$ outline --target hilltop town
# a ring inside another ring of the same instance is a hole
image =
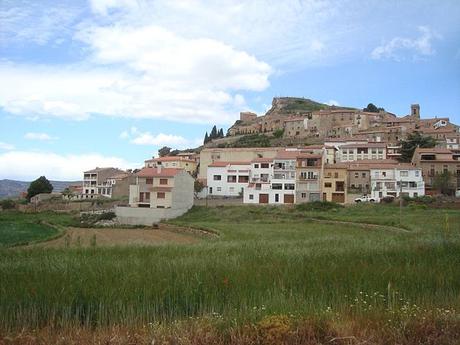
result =
[[[144,166],[125,171],[112,167],[98,167],[84,172],[82,184],[71,184],[62,196],[67,200],[113,199],[126,201],[116,207],[117,218],[120,223],[150,225],[163,219],[173,218],[184,213],[201,200],[230,200],[235,203],[248,204],[298,204],[319,201],[325,201],[343,204],[365,201],[378,202],[403,197],[416,198],[426,195],[446,194],[460,196],[460,128],[445,117],[423,117],[419,104],[408,105],[409,114],[398,116],[372,104],[363,109],[330,106],[307,99],[284,97],[273,99],[272,107],[262,117],[250,112],[240,112],[240,119],[223,134],[223,130],[214,130],[201,147],[185,151],[173,150],[165,147],[158,151],[160,156],[146,159]],[[31,201],[34,205],[51,198],[60,197],[60,193],[34,195]],[[438,184],[442,176],[445,180],[443,187]]]

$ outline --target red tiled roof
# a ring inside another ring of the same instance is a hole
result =
[[[449,149],[436,147],[432,148],[423,148],[417,147],[415,151],[421,153],[431,153],[448,154],[453,152]]]
[[[173,177],[184,170],[183,169],[167,168],[142,168],[136,175],[139,177]]]
[[[256,158],[251,161],[251,163],[268,163],[273,162],[273,158],[265,158],[261,157],[263,158]]]

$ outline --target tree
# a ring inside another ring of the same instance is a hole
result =
[[[433,182],[433,188],[437,190],[440,194],[447,195],[451,195],[455,192],[454,177],[452,173],[448,171],[444,171],[444,172],[435,175]]]
[[[223,138],[224,137],[223,128],[221,128],[218,133],[218,137],[221,138]]]
[[[402,162],[411,162],[412,158],[414,152],[417,147],[424,148],[430,148],[435,147],[436,141],[433,137],[429,136],[423,136],[418,132],[414,132],[409,135],[405,140],[400,141],[401,149],[401,155],[399,159]]]
[[[282,137],[284,133],[284,129],[280,128],[278,129],[277,129],[273,132],[273,136],[276,138],[280,138]]]
[[[26,198],[30,201],[31,198],[36,195],[42,193],[51,193],[53,189],[53,187],[49,180],[44,176],[41,176],[30,184],[28,189]]]
[[[378,113],[380,111],[384,111],[384,108],[379,107],[379,108],[374,105],[373,103],[369,103],[367,107],[363,109],[363,111],[368,112]]]
[[[163,147],[158,150],[158,153],[161,158],[162,157],[166,156],[171,152],[171,148],[166,146]]]
[[[209,141],[208,132],[206,132],[204,139],[203,144],[207,144]]]
[[[216,125],[214,125],[211,131],[209,138],[212,140],[212,139],[216,139],[217,137],[217,129]]]

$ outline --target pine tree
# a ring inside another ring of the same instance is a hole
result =
[[[221,128],[218,133],[218,137],[221,138],[223,138],[224,137],[223,128]]]
[[[209,141],[208,133],[206,132],[204,139],[204,140],[203,144],[207,144]]]
[[[212,139],[216,139],[217,137],[217,129],[216,125],[214,125],[211,131],[209,138],[212,140]]]

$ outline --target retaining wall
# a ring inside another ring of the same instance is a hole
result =
[[[190,208],[183,208],[179,209],[169,208],[162,209],[154,208],[130,207],[123,207],[119,206],[115,208],[117,219],[120,224],[135,225],[143,225],[150,226],[163,220],[175,218],[180,216],[187,212]]]

